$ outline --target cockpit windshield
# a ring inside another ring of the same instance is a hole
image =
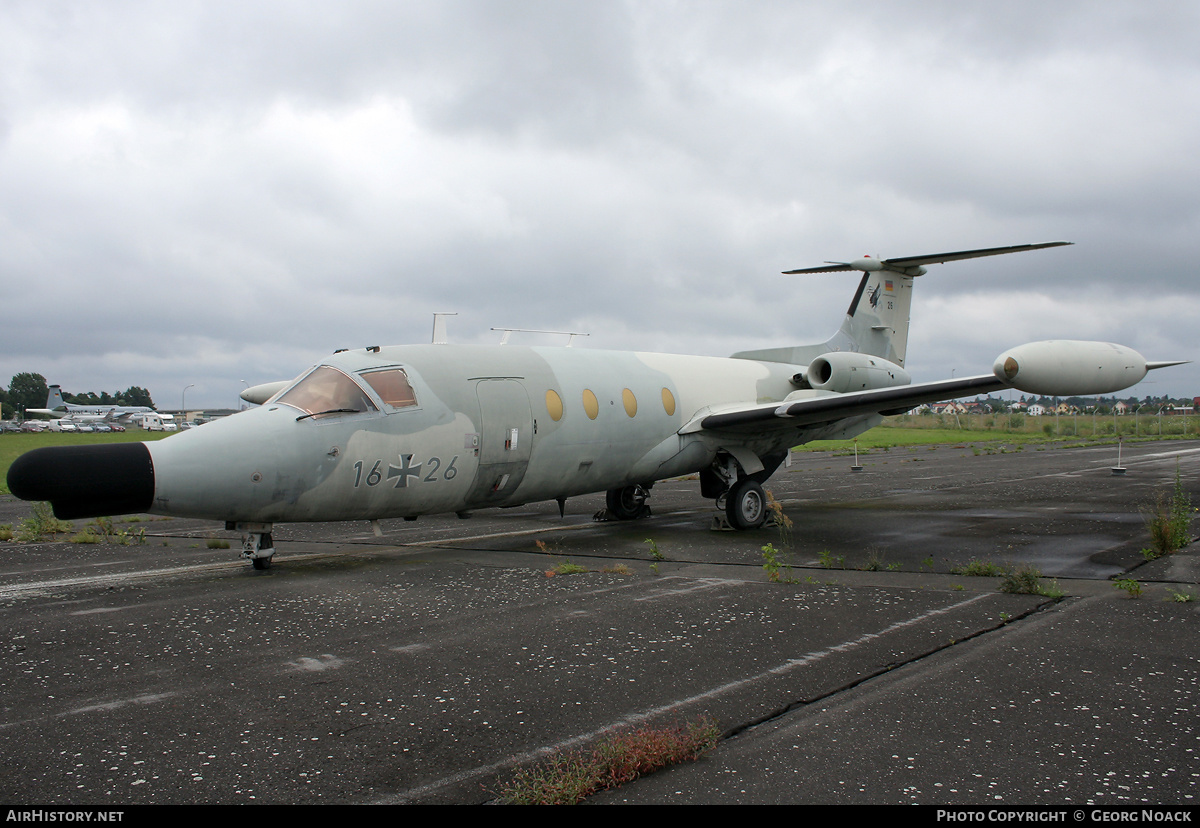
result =
[[[328,366],[319,366],[274,402],[290,405],[304,412],[306,417],[323,418],[328,416],[377,410],[362,388],[343,372]]]

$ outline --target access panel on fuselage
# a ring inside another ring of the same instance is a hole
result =
[[[480,444],[479,463],[476,480],[469,498],[471,506],[501,503],[516,491],[526,471],[534,437],[533,419],[528,395],[521,382],[511,379],[488,379],[477,382],[477,395],[480,407]]]

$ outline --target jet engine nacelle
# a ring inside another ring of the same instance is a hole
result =
[[[804,379],[812,388],[840,393],[907,385],[911,382],[908,373],[898,365],[882,358],[854,352],[831,352],[818,357],[811,362],[804,373]]]
[[[1137,352],[1119,344],[1090,341],[1041,341],[1018,346],[1000,354],[992,367],[997,378],[1023,392],[1049,396],[1088,396],[1114,392],[1130,387],[1142,379],[1148,371],[1147,361]]]

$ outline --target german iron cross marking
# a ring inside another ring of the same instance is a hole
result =
[[[398,455],[403,466],[399,467],[389,464],[388,472],[387,476],[389,480],[394,477],[399,477],[393,488],[402,488],[407,487],[407,481],[410,476],[415,477],[419,477],[422,463],[412,467],[411,462],[413,455]]]

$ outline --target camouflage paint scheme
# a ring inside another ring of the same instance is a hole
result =
[[[763,485],[792,447],[815,439],[850,438],[918,404],[1012,388],[1039,394],[1103,394],[1129,387],[1153,369],[1178,363],[1149,363],[1132,349],[1109,343],[1055,341],[1024,344],[999,355],[991,374],[913,385],[904,367],[913,284],[927,264],[1067,245],[1052,242],[904,258],[834,263],[789,273],[859,271],[863,274],[839,331],[824,343],[736,353],[730,358],[534,347],[431,344],[338,351],[294,380],[249,388],[241,396],[263,406],[151,443],[106,447],[37,449],[17,459],[8,472],[10,491],[25,499],[51,501],[59,517],[72,518],[142,511],[223,521],[245,533],[242,553],[262,569],[274,554],[270,527],[276,522],[394,518],[554,500],[605,490],[610,516],[629,520],[646,514],[643,503],[654,481],[699,472],[701,495],[718,499],[734,528],[755,528],[766,518]]]
[[[631,486],[703,471],[723,452],[734,458],[744,475],[764,471],[764,460],[810,440],[855,436],[882,420],[875,412],[846,417],[836,413],[817,423],[794,427],[783,420],[752,428],[706,429],[695,424],[708,415],[836,392],[804,388],[796,379],[818,355],[836,352],[879,354],[895,368],[904,361],[913,278],[892,273],[866,273],[839,333],[822,345],[737,354],[731,358],[514,346],[412,345],[342,351],[321,362],[350,376],[385,367],[402,367],[415,391],[417,406],[383,413],[380,399],[362,382],[379,411],[297,420],[302,411],[277,401],[150,445],[155,477],[154,513],[246,522],[319,521],[399,517],[543,501]],[[548,391],[561,399],[561,416],[556,419],[549,410]],[[908,384],[907,374],[895,371],[886,384]],[[594,394],[596,417],[589,416],[583,397]],[[286,397],[291,384],[273,398]]]
[[[790,380],[803,366],[732,359],[552,348],[422,345],[342,352],[321,362],[353,376],[365,369],[394,366],[405,369],[418,403],[386,414],[377,397],[379,411],[297,420],[300,410],[276,402],[149,445],[155,468],[154,512],[235,521],[267,522],[397,517],[550,500],[693,473],[709,466],[723,445],[745,446],[759,456],[780,451],[805,439],[796,429],[736,438],[706,433],[679,433],[695,416],[749,400],[780,401],[796,389]],[[814,436],[848,432],[846,423],[806,429]],[[584,391],[594,393],[598,411],[593,419],[584,408]],[[561,401],[561,415],[555,419],[546,400],[551,390]],[[874,424],[875,418],[860,417],[850,430],[857,434]]]

